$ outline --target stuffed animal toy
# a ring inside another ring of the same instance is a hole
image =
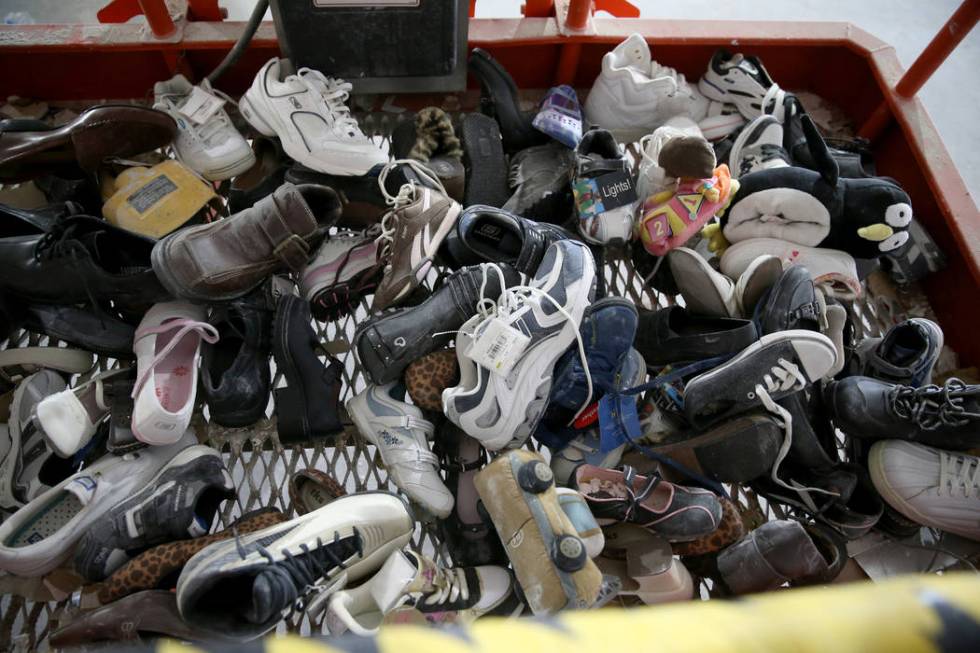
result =
[[[710,249],[720,253],[729,244],[753,238],[776,238],[806,246],[842,250],[857,258],[872,259],[887,253],[899,253],[909,241],[908,227],[913,219],[909,196],[893,180],[881,177],[854,179],[840,179],[838,167],[810,118],[802,116],[802,127],[819,172],[795,166],[762,170],[740,177],[741,186],[719,228],[710,226],[703,233],[711,240]]]
[[[739,186],[739,182],[732,179],[727,164],[715,167],[716,161],[713,147],[701,136],[681,136],[669,140],[660,151],[657,164],[663,168],[667,176],[676,178],[676,186],[648,197],[644,202],[641,217],[637,224],[637,230],[646,250],[656,256],[663,256],[671,250],[684,244],[713,217],[721,214]]]

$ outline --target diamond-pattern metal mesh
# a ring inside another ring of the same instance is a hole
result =
[[[197,412],[194,424],[201,438],[222,453],[239,489],[237,500],[226,502],[219,515],[220,527],[227,526],[242,514],[263,507],[275,507],[292,515],[287,486],[292,473],[309,466],[331,474],[350,492],[372,489],[395,490],[372,445],[365,444],[351,425],[337,439],[285,446],[279,441],[270,400],[269,417],[247,429],[227,429],[207,422],[205,410]],[[50,625],[78,610],[68,600],[50,601],[51,593],[36,582],[22,581],[0,575],[0,650],[36,650],[45,647]],[[335,322],[314,324],[320,337],[344,364],[342,402],[363,389],[367,381],[348,345],[356,326],[369,315],[369,300],[361,299],[350,315]],[[650,310],[673,303],[673,299],[651,289],[633,266],[628,248],[620,253],[607,252],[602,272],[607,294],[631,298],[636,305]],[[888,312],[868,293],[852,307],[859,336],[879,334],[900,316]],[[782,517],[748,488],[732,487],[732,496],[750,522]],[[417,525],[412,544],[442,563],[451,564],[449,553],[438,538],[430,522]],[[360,117],[367,133],[390,134],[398,121],[412,117],[405,113],[395,116],[383,113]],[[297,612],[280,625],[278,631],[292,630],[305,634],[324,632],[321,613],[313,620]],[[22,332],[6,346],[44,345],[47,338]],[[425,283],[431,288],[441,273],[434,269]],[[707,598],[711,584],[702,583],[701,595]],[[115,361],[99,360],[100,369],[111,367]],[[280,374],[275,374],[274,388],[284,384]]]

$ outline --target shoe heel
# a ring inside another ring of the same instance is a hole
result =
[[[306,440],[310,437],[304,418],[306,414],[306,406],[302,393],[294,388],[287,387],[274,390],[275,404],[275,413],[277,420],[277,431],[282,444]]]
[[[239,110],[249,124],[257,131],[263,135],[269,137],[275,137],[276,133],[260,115],[256,110],[249,99],[246,94],[241,100],[239,104]]]

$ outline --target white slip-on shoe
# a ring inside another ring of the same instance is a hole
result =
[[[486,614],[509,616],[520,610],[521,604],[514,590],[512,577],[504,567],[486,566],[448,568],[440,566],[432,560],[411,550],[394,552],[372,578],[357,588],[339,591],[331,596],[325,619],[330,634],[335,636],[347,632],[362,636],[374,635],[393,612],[416,611],[432,623],[465,625]]]
[[[371,385],[347,401],[348,413],[362,436],[377,448],[393,482],[411,499],[439,518],[447,518],[454,506],[454,497],[445,485],[439,473],[440,467],[438,457],[431,451],[428,440],[434,431],[433,424],[425,420],[419,408],[394,397],[393,392],[400,390],[404,394],[404,388],[398,381],[381,386]]]
[[[311,169],[328,174],[357,176],[366,174],[373,166],[388,162],[387,153],[375,142],[363,134],[347,103],[351,89],[351,84],[308,68],[300,68],[295,74],[283,75],[281,60],[274,58],[261,68],[251,86],[242,98],[239,105],[241,113],[256,130],[269,137],[278,136],[286,153],[297,162]]]
[[[670,119],[663,125],[639,140],[641,158],[638,168],[636,189],[640,207],[647,197],[672,188],[676,180],[668,176],[658,162],[660,151],[666,143],[674,138],[686,136],[703,137],[702,133],[697,124],[692,120],[683,116],[678,116]]]
[[[193,433],[187,432],[177,442],[167,446],[149,448],[120,456],[105,456],[42,494],[0,524],[0,569],[19,576],[40,576],[57,567],[72,554],[77,542],[91,525],[114,507],[154,481],[162,469],[185,450],[197,443]]]
[[[871,479],[877,491],[888,504],[903,515],[922,525],[947,531],[980,542],[980,458],[966,454],[954,453],[915,443],[898,440],[883,440],[875,443],[870,449],[868,463]]]
[[[603,56],[601,70],[584,104],[584,114],[589,123],[611,131],[619,141],[626,143],[634,142],[676,116],[686,116],[697,122],[706,116],[708,101],[675,70],[652,60],[649,47],[641,34],[633,34]]]
[[[34,414],[37,406],[44,398],[64,390],[67,386],[62,376],[51,370],[41,370],[21,380],[13,394],[5,436],[2,440],[2,457],[0,461],[0,509],[15,510],[41,493],[42,487],[39,477],[40,467],[51,453],[34,421]],[[25,452],[28,456],[25,462]]]
[[[771,255],[761,255],[751,262],[747,268],[737,278],[735,286],[735,296],[738,309],[742,317],[751,319],[756,305],[766,291],[776,283],[782,274],[783,270],[782,263],[778,257]]]
[[[673,277],[688,310],[694,314],[712,317],[739,317],[736,299],[735,283],[728,277],[714,270],[705,259],[693,250],[680,246],[669,253],[667,259]]]
[[[850,300],[859,297],[862,291],[854,258],[846,252],[824,248],[809,247],[774,238],[752,238],[732,244],[724,251],[720,260],[721,271],[731,278],[738,279],[759,256],[770,255],[778,257],[782,262],[784,269],[792,265],[801,265],[808,270],[815,284],[821,288],[827,295],[843,300]]]
[[[135,333],[134,348],[137,359],[137,378],[132,395],[134,402],[132,430],[137,440],[153,445],[168,444],[179,439],[187,428],[193,412],[198,381],[201,342],[216,343],[219,337],[216,328],[204,321],[206,316],[204,307],[181,301],[157,303],[146,312]]]
[[[178,74],[170,80],[158,82],[154,85],[154,108],[171,116],[178,125],[178,133],[174,143],[174,149],[180,161],[209,181],[220,181],[234,177],[250,169],[255,163],[254,153],[245,138],[235,127],[222,105],[227,99],[214,90],[206,78],[197,86],[192,85],[183,75]]]
[[[47,442],[57,455],[63,458],[68,458],[87,445],[96,432],[99,424],[108,416],[110,407],[103,393],[103,383],[113,377],[128,373],[129,369],[121,369],[98,375],[74,388],[64,390],[43,399],[36,407],[36,419]]]
[[[378,570],[391,554],[408,544],[414,530],[415,522],[407,504],[396,495],[385,492],[365,492],[341,497],[318,509],[288,521],[251,533],[209,545],[193,556],[182,569],[176,588],[177,606],[184,620],[215,638],[245,641],[261,636],[279,624],[285,610],[295,607],[298,600],[318,600],[321,595],[362,579]]]

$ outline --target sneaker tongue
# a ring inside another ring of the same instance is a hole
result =
[[[84,475],[75,478],[65,485],[64,490],[75,496],[80,501],[83,506],[88,505],[94,495],[98,485],[96,481],[92,476]]]
[[[371,583],[371,595],[375,602],[383,612],[387,612],[396,606],[406,594],[422,592],[426,592],[426,587],[431,585],[433,574],[428,572],[427,565],[427,560],[410,552],[400,552],[388,559]]]

